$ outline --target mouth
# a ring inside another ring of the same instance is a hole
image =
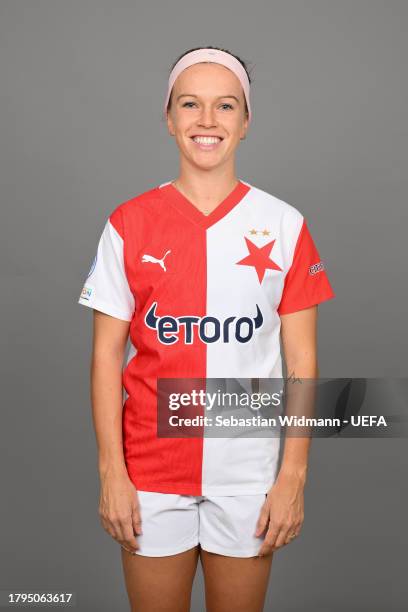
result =
[[[223,138],[216,136],[201,136],[198,135],[191,137],[192,142],[201,150],[207,151],[211,151],[216,149],[220,144],[223,140]]]

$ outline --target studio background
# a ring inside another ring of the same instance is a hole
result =
[[[211,45],[224,47],[247,61],[251,72],[253,120],[237,155],[237,176],[293,205],[306,217],[337,297],[319,307],[319,361],[321,377],[406,377],[407,311],[406,239],[407,233],[407,50],[408,3],[402,0],[328,0],[252,2],[144,2],[93,0],[0,0],[1,137],[1,208],[2,364],[0,589],[76,591],[80,611],[128,611],[118,546],[102,528],[97,513],[99,485],[89,394],[92,312],[76,304],[107,217],[118,204],[178,175],[178,150],[161,116],[169,69],[179,55],[192,47]],[[266,609],[285,612],[403,611],[408,597],[404,570],[407,542],[404,517],[406,506],[406,439],[330,439],[312,441],[306,496],[305,521],[300,538],[274,555]],[[194,587],[192,611],[204,610],[203,580],[199,566]]]

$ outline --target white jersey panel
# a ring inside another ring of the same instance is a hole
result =
[[[281,298],[286,274],[291,266],[297,239],[302,226],[303,217],[294,207],[263,191],[253,187],[240,203],[219,222],[207,229],[207,314],[223,321],[229,317],[236,317],[230,327],[229,342],[214,342],[207,345],[207,378],[280,378],[282,374],[282,362],[280,350],[280,318],[277,311]],[[235,437],[223,438],[207,437],[206,432],[210,435],[210,429],[205,429],[202,472],[203,494],[236,494],[238,488],[242,494],[266,493],[275,481],[279,457],[280,437]],[[274,240],[269,256],[279,269],[259,269],[259,275],[256,266],[237,264],[249,255],[251,247],[255,253],[254,264],[260,249]],[[248,317],[253,322],[241,326],[242,337],[240,342],[234,332],[234,322],[241,317]],[[242,338],[248,337],[251,329],[253,334],[246,342]],[[262,323],[257,327],[260,310]]]
[[[292,206],[259,189],[253,187],[239,204],[221,220],[207,230],[207,315],[216,317],[222,321],[230,317],[237,317],[229,326],[229,342],[218,341],[207,345],[207,377],[280,377],[282,373],[279,336],[280,332],[280,318],[277,311],[282,295],[285,277],[291,265],[297,238],[303,222],[303,216]],[[246,238],[257,250],[274,241],[269,257],[282,270],[266,269],[261,281],[254,266],[237,264],[249,254]],[[252,318],[253,324],[242,323],[240,327],[243,337],[248,336],[252,324],[254,336],[246,342],[240,341],[235,334],[238,319],[244,317]],[[262,319],[261,326],[255,329],[258,306]]]

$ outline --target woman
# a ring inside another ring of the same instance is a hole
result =
[[[132,611],[189,610],[193,579],[199,557],[203,566],[207,611],[232,610],[249,612],[262,610],[274,551],[291,542],[299,534],[303,519],[303,495],[307,466],[308,440],[294,437],[286,440],[282,462],[278,473],[279,437],[216,437],[204,434],[170,438],[158,434],[157,405],[158,379],[240,377],[278,378],[283,374],[279,340],[282,333],[286,370],[298,378],[317,378],[316,339],[317,304],[335,296],[303,216],[296,208],[236,177],[235,154],[240,141],[245,138],[251,118],[250,79],[244,62],[226,50],[211,47],[189,50],[177,60],[170,75],[164,110],[170,135],[175,138],[180,154],[180,170],[178,178],[161,184],[120,204],[109,216],[79,302],[94,309],[94,332],[92,366],[92,405],[98,445],[101,491],[99,512],[104,529],[121,545],[124,574]],[[122,378],[123,356],[129,336],[130,350]],[[122,402],[122,382],[127,394]]]

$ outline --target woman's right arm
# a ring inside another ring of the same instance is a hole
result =
[[[94,309],[93,326],[93,344],[91,366],[91,398],[93,418],[98,450],[98,465],[101,485],[99,511],[102,524],[106,531],[125,548],[132,552],[139,548],[135,535],[141,533],[141,521],[139,504],[136,490],[128,475],[123,450],[122,427],[123,396],[122,383],[122,369],[125,349],[129,331],[129,322],[121,320]]]

